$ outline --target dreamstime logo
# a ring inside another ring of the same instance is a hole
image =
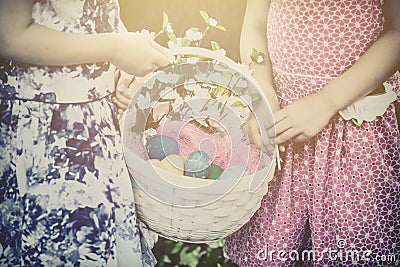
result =
[[[296,250],[291,250],[287,251],[283,250],[269,250],[267,246],[257,252],[256,258],[263,261],[294,261],[301,262],[310,261],[315,262],[326,261],[349,262],[356,263],[361,261],[366,262],[381,262],[399,263],[399,255],[392,254],[386,255],[377,255],[373,256],[371,250],[360,250],[348,248],[347,239],[338,239],[336,242],[336,248],[325,248],[318,250],[304,250],[300,252]]]

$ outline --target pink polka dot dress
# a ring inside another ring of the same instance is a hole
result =
[[[286,146],[283,169],[276,172],[275,178],[270,184],[269,192],[264,198],[260,209],[246,225],[226,239],[226,251],[229,257],[240,266],[314,266],[394,266],[400,262],[400,138],[394,100],[387,108],[385,113],[374,120],[358,126],[350,120],[345,120],[338,114],[332,118],[329,124],[314,138],[302,143],[291,143]],[[378,0],[271,0],[267,29],[269,48],[277,90],[283,108],[298,99],[318,91],[350,67],[380,35],[383,29],[382,1]],[[399,77],[395,75],[388,80],[395,93],[399,93]]]

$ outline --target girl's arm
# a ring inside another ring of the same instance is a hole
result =
[[[384,31],[382,34],[359,59],[353,66],[332,82],[326,86],[318,93],[303,98],[295,102],[274,114],[276,134],[276,143],[282,143],[290,139],[297,141],[304,141],[318,134],[329,121],[332,116],[352,103],[376,89],[393,74],[400,63],[400,1],[396,0],[387,0],[384,5],[384,12],[385,20]],[[274,131],[271,129],[269,133],[272,135]]]
[[[117,109],[117,114],[121,114],[127,109],[129,105],[131,100],[139,88],[142,83],[142,78],[136,77],[118,69],[117,68],[115,78],[116,82],[116,86],[114,96],[113,94],[112,100]],[[127,33],[128,31],[125,25],[120,18],[119,25],[119,32]]]
[[[268,50],[267,48],[268,44],[266,28],[268,16],[268,13],[270,2],[269,0],[248,0],[247,3],[240,39],[240,51],[241,61],[246,64],[251,64],[251,59],[250,57],[253,47],[266,55],[264,61],[259,64],[252,64],[253,76],[261,86],[270,104],[273,111],[279,110],[279,106],[274,86],[271,63],[268,54]]]
[[[19,0],[17,3],[12,0],[0,0],[0,55],[6,58],[25,63],[39,65],[68,65],[109,61],[124,71],[132,74],[143,75],[152,70],[168,63],[166,57],[161,53],[162,49],[151,40],[139,34],[125,33],[80,34],[59,32],[43,26],[33,23],[31,17],[33,2],[32,0]]]
[[[252,64],[253,76],[255,78],[262,88],[263,92],[267,99],[273,112],[277,112],[280,108],[274,86],[271,63],[268,54],[268,45],[266,29],[270,2],[269,0],[248,0],[244,17],[240,39],[240,51],[241,61],[246,64]],[[258,147],[262,146],[262,140],[259,128],[259,124],[255,117],[251,113],[251,115],[246,123],[250,141]],[[253,48],[260,52],[264,53],[265,57],[263,63],[252,63],[250,56]],[[258,106],[262,103],[255,103],[255,110],[258,116],[262,114],[259,110]]]
[[[350,69],[345,72],[337,79],[328,85],[321,91],[324,101],[331,106],[335,113],[345,108],[360,98],[365,96],[380,86],[392,75],[395,73],[400,63],[400,1],[395,0],[385,1],[384,8],[384,18],[385,16],[384,32],[370,47]]]

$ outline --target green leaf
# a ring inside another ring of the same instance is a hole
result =
[[[222,249],[220,248],[216,249],[212,249],[207,255],[206,262],[205,260],[204,266],[218,266],[219,262],[221,261],[223,257],[222,253]]]
[[[167,28],[169,21],[168,15],[164,12],[163,13],[163,21],[162,28],[165,30]]]
[[[254,47],[251,52],[250,58],[251,56],[252,61],[257,62],[258,55],[260,54],[258,52]]]
[[[226,31],[226,28],[225,27],[221,25],[218,25],[214,28],[220,29],[218,30]]]
[[[220,50],[221,47],[220,46],[217,42],[213,41],[211,41],[211,46],[212,50]]]
[[[200,14],[206,23],[207,24],[209,24],[209,16],[207,12],[203,10],[202,11],[201,9]]]
[[[198,247],[194,250],[190,252],[188,252],[189,247],[184,247],[181,252],[180,255],[180,260],[179,264],[184,265],[190,266],[191,267],[195,267],[198,265],[199,261],[199,253],[201,249],[202,248]]]
[[[259,52],[258,55],[256,62],[259,63],[262,63],[263,62],[265,58],[265,54],[261,52]],[[261,62],[258,61],[258,58],[261,56],[262,59]]]
[[[224,77],[226,81],[230,81],[231,80],[233,75],[229,72],[228,71],[224,71],[223,73],[222,71],[222,76]]]
[[[357,126],[360,127],[362,126],[363,122],[359,123],[355,118],[352,118],[352,122]]]
[[[183,242],[177,242],[171,252],[171,254],[175,254],[180,251],[183,245]]]
[[[210,247],[210,248],[215,249],[219,247],[219,242],[217,241],[213,241],[215,242],[210,242],[206,244]]]
[[[253,102],[256,101],[260,100],[261,98],[260,94],[256,93],[255,93],[251,95],[251,98]]]
[[[237,101],[235,102],[230,106],[235,107],[242,107],[243,108],[247,106],[245,105],[240,101]]]
[[[163,263],[171,263],[172,262],[168,256],[166,255],[164,255],[163,258]]]
[[[183,39],[182,37],[181,45],[184,47],[190,46],[191,45],[191,41],[185,37]]]
[[[177,39],[175,34],[171,32],[168,32],[166,33],[169,39],[175,44],[177,44]]]
[[[199,28],[193,27],[188,29],[189,30],[190,30],[194,32],[195,33],[199,32]]]

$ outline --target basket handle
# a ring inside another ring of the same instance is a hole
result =
[[[169,49],[166,55],[170,58],[171,57],[179,55],[192,55],[204,57],[218,60],[218,61],[227,65],[232,68],[237,69],[238,63],[227,57],[225,55],[222,50],[212,50],[199,47],[175,47],[170,49]]]
[[[200,56],[212,59],[215,59],[222,63],[223,63],[234,69],[238,70],[239,64],[231,59],[225,56],[225,53],[223,53],[219,50],[211,50],[199,47],[175,47],[168,50],[167,55],[170,58],[179,55],[191,55]],[[278,145],[275,145],[275,163],[273,166],[277,165],[278,170],[281,170],[281,161]],[[261,185],[253,186],[258,183],[253,180],[250,184],[249,189],[250,192],[255,190]],[[259,86],[250,73],[247,78],[257,85]],[[265,97],[265,101],[267,101]]]

